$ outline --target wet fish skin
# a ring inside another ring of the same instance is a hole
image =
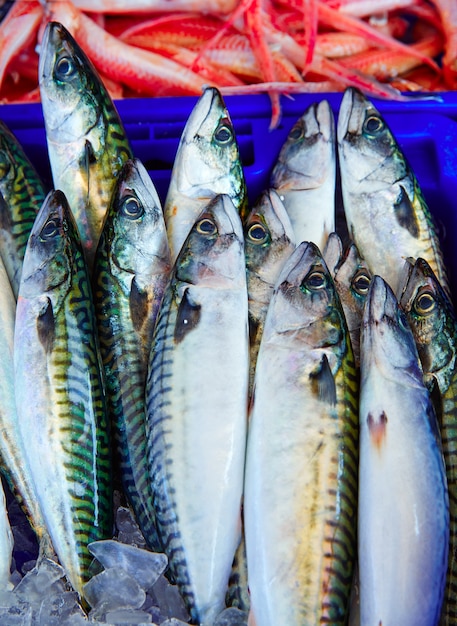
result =
[[[112,512],[109,437],[100,359],[88,271],[73,216],[63,193],[55,190],[48,195],[36,219],[26,249],[17,305],[14,344],[14,358],[16,399],[21,437],[29,443],[25,448],[24,462],[31,468],[35,493],[55,550],[72,586],[82,596],[92,558],[87,548],[89,543],[112,535]]]
[[[279,194],[289,215],[294,231],[297,244],[303,241],[312,241],[322,250],[329,234],[335,231],[336,144],[335,125],[332,109],[326,99],[309,106],[294,125],[281,149],[271,174],[270,184]]]
[[[245,263],[241,219],[229,196],[216,196],[206,207],[195,223],[177,259],[170,284],[165,293],[154,336],[150,359],[146,393],[146,409],[148,428],[148,457],[158,523],[170,569],[194,622],[209,626],[223,608],[234,555],[241,538],[241,510],[247,417],[248,365],[248,314]]]
[[[347,88],[340,106],[337,133],[343,203],[350,236],[357,246],[361,255],[367,262],[372,273],[382,276],[397,294],[405,257],[425,258],[434,270],[444,288],[449,291],[441,250],[432,216],[428,208],[417,180],[398,143],[383,117],[372,103],[356,88]]]
[[[328,270],[315,244],[302,242],[287,261],[278,279],[267,315],[258,357],[250,417],[246,462],[244,511],[251,609],[249,624],[260,626],[283,624],[304,626],[324,623],[345,624],[355,556],[356,530],[354,520],[357,507],[357,397],[358,393],[356,373],[342,309]]]
[[[441,624],[452,625],[457,617],[457,466],[454,459],[457,452],[457,321],[453,305],[427,262],[420,258],[410,264],[406,282],[401,292],[400,304],[405,312],[414,335],[426,382],[431,391],[438,417],[446,469],[449,496],[450,518],[450,537],[448,570]]]
[[[170,254],[161,204],[155,188],[143,164],[137,159],[127,161],[117,178],[115,190],[106,218],[95,257],[93,278],[95,307],[102,359],[106,373],[107,401],[112,426],[115,451],[125,492],[132,506],[141,529],[150,549],[159,553],[164,550],[157,534],[152,492],[147,467],[147,461],[144,396],[148,361],[154,327],[171,270]]]
[[[104,217],[113,191],[115,180],[125,161],[134,157],[121,120],[113,103],[96,70],[84,52],[64,26],[56,22],[49,22],[44,32],[39,63],[39,82],[49,156],[55,188],[63,191],[74,214],[89,268],[91,269]]]
[[[208,87],[204,91],[191,112],[182,133],[172,169],[169,187],[164,205],[164,215],[169,239],[172,261],[175,261],[182,246],[195,221],[207,203],[218,194],[229,195],[244,220],[247,208],[247,192],[243,169],[234,127],[224,101],[219,91],[213,87]]]
[[[18,290],[23,258],[27,241],[36,215],[45,199],[46,191],[44,184],[20,143],[6,124],[0,121],[0,193],[5,201],[0,203],[0,252],[16,299]]]
[[[445,469],[435,412],[426,386],[413,335],[405,315],[399,306],[394,294],[384,279],[375,275],[372,280],[365,308],[361,339],[360,444],[359,497],[359,566],[361,623],[370,626],[401,624],[431,626],[438,623],[443,597],[446,576],[449,533],[449,508]]]
[[[330,233],[323,255],[325,260],[329,259],[329,267],[332,266],[331,273],[340,298],[348,328],[356,366],[360,367],[360,330],[362,321],[364,305],[372,276],[367,264],[361,256],[355,243],[350,241],[344,251],[341,241],[337,233]]]
[[[254,379],[255,366],[265,318],[275,283],[284,264],[296,246],[292,226],[284,205],[275,190],[271,188],[264,191],[259,197],[243,224],[245,247],[249,314],[250,344],[250,390]]]

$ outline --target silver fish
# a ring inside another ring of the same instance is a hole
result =
[[[270,184],[277,191],[284,203],[293,227],[297,244],[303,241],[312,241],[322,250],[329,234],[335,231],[336,144],[334,116],[327,100],[323,100],[310,106],[292,128],[281,150],[271,175]]]
[[[210,87],[205,90],[193,109],[182,133],[171,174],[170,183],[164,206],[164,215],[169,239],[172,262],[174,262],[186,238],[197,218],[210,199],[219,194],[228,194],[243,218],[247,203],[247,190],[234,128],[230,116],[220,92],[215,87]]]
[[[146,395],[149,469],[155,492],[154,501],[159,531],[169,560],[170,571],[180,590],[194,622],[210,626],[223,608],[233,560],[241,536],[241,512],[247,419],[248,371],[248,311],[245,262],[241,220],[231,199],[227,195],[214,197],[195,223],[177,259],[170,284],[165,293],[154,336],[149,365]]]
[[[416,178],[401,149],[383,117],[371,102],[356,88],[347,88],[340,106],[337,132],[342,194],[346,219],[350,236],[357,246],[362,257],[366,260],[372,273],[383,277],[396,294],[398,291],[404,260],[409,257],[426,259],[447,291],[449,291],[443,259],[432,216],[428,208]]]
[[[449,531],[449,503],[444,461],[435,412],[426,386],[413,335],[405,316],[388,284],[380,276],[373,276],[366,303],[361,338],[360,441],[358,541],[360,592],[360,619],[363,626],[419,626],[436,626],[440,615],[447,571]]]

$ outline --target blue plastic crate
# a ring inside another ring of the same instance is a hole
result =
[[[457,255],[454,250],[457,239],[457,91],[438,94],[436,99],[417,99],[406,103],[374,100],[375,105],[384,116],[409,160],[436,221],[456,303],[457,299]],[[340,105],[342,94],[306,94],[282,99],[282,122],[278,129],[270,131],[271,107],[268,95],[226,97],[225,101],[236,130],[251,204],[267,185],[271,170],[291,127],[310,104],[325,98],[329,101],[336,116]],[[135,155],[142,160],[149,172],[163,203],[167,191],[172,167],[182,130],[196,102],[195,96],[182,98],[133,99],[116,101],[116,106],[123,121]],[[0,117],[15,134],[46,183],[51,188],[51,177],[41,105],[0,105]]]

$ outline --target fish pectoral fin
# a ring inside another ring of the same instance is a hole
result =
[[[135,278],[133,278],[130,291],[129,302],[130,313],[133,325],[138,333],[141,329],[148,316],[149,308],[149,297],[147,292],[139,288],[139,287]]]
[[[174,334],[174,340],[178,343],[182,341],[186,336],[190,332],[195,328],[196,328],[200,320],[201,312],[201,305],[196,303],[192,302],[189,292],[189,288],[186,288],[183,295],[178,309]]]
[[[47,297],[46,299],[36,321],[38,337],[46,353],[50,353],[53,349],[55,336],[55,322],[54,313],[51,300]]]
[[[309,374],[311,380],[313,391],[320,401],[327,403],[333,406],[336,405],[337,400],[336,393],[336,387],[335,380],[326,355],[324,354],[319,364],[315,370]]]
[[[419,238],[419,226],[415,209],[413,203],[404,187],[400,184],[400,192],[394,205],[395,216],[399,225],[404,228],[415,238]]]

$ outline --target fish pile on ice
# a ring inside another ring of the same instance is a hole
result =
[[[116,110],[99,76],[63,25],[52,21],[44,32],[39,68],[41,97],[54,189],[48,194],[11,131],[1,127],[0,338],[2,355],[0,459],[11,506],[2,505],[0,527],[0,623],[5,624],[201,624],[205,626],[301,626],[327,623],[370,626],[454,624],[457,613],[456,426],[456,320],[436,227],[417,181],[391,131],[374,105],[356,88],[345,91],[336,122],[326,99],[309,107],[292,128],[271,173],[270,185],[250,208],[234,127],[219,91],[208,87],[197,101],[183,131],[163,208],[146,168],[133,154]],[[22,535],[23,519],[11,525],[7,515],[20,503],[34,533]],[[30,558],[20,565],[10,526],[27,543]],[[338,228],[335,205],[338,162],[345,226]]]

